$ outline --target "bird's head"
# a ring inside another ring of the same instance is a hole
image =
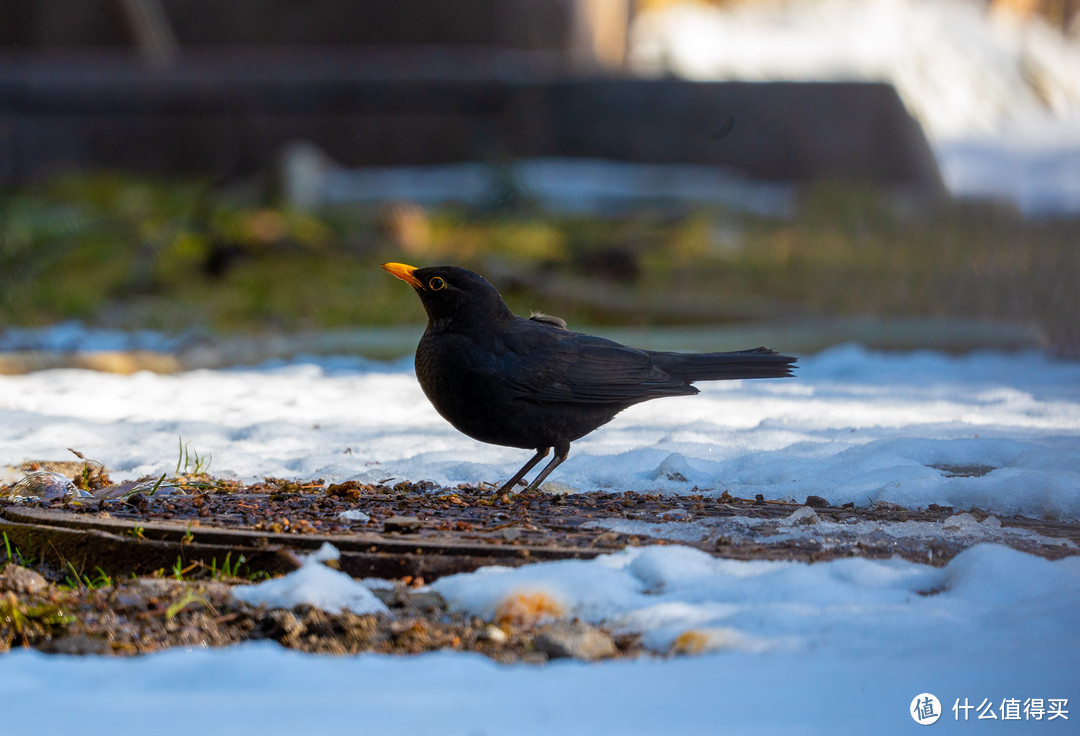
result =
[[[452,323],[494,323],[513,316],[495,287],[478,274],[458,266],[438,266],[419,268],[400,263],[384,263],[381,268],[414,287],[420,298],[432,326],[444,328]]]

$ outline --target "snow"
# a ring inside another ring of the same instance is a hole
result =
[[[1025,21],[1007,12],[987,12],[986,3],[974,0],[816,0],[812,2],[729,3],[721,7],[699,3],[672,4],[643,13],[633,25],[630,49],[631,67],[644,76],[672,74],[695,80],[869,80],[890,82],[929,136],[949,191],[960,197],[987,197],[1013,202],[1024,214],[1039,215],[1080,212],[1080,37],[1054,30],[1037,16]]]
[[[695,641],[694,649],[797,654],[824,650],[852,654],[900,656],[918,640],[917,632],[936,629],[918,646],[940,646],[951,637],[964,638],[990,621],[1022,623],[1015,609],[1042,616],[1062,627],[1052,637],[1079,640],[1065,631],[1069,621],[1080,621],[1080,613],[1067,611],[1068,606],[1080,602],[1080,556],[1053,562],[998,546],[987,545],[970,548],[941,569],[899,560],[842,559],[811,565],[796,562],[719,560],[699,550],[683,547],[631,548],[593,561],[567,560],[515,568],[488,567],[476,573],[444,577],[432,585],[454,609],[491,619],[508,596],[544,594],[567,615],[610,627],[617,632],[643,634],[645,646],[661,654]],[[991,570],[1010,584],[998,588]],[[893,639],[888,642],[878,641],[884,627]]]
[[[1029,217],[1080,213],[1080,34],[1053,29],[1039,16],[1023,19],[1006,11],[988,11],[986,0],[778,0],[769,2],[709,3],[689,1],[656,4],[637,15],[630,31],[627,62],[632,72],[645,79],[670,75],[698,81],[880,81],[892,84],[929,139],[948,190],[959,198],[986,198],[1008,204]],[[412,201],[428,207],[452,202],[483,207],[504,196],[508,180],[536,204],[554,213],[609,212],[667,203],[717,206],[774,217],[790,216],[798,196],[793,185],[748,180],[734,172],[707,166],[629,163],[606,160],[551,158],[522,159],[505,168],[467,162],[436,165],[351,169],[338,165],[308,143],[290,144],[283,155],[285,197],[300,208],[325,203]]]
[[[87,329],[80,321],[68,320],[40,328],[7,327],[0,332],[0,351],[24,351],[74,352],[87,350],[104,351],[120,351],[143,350],[164,352],[179,349],[191,340],[193,336],[170,337],[161,332],[150,330],[137,330],[131,331],[103,328]]]
[[[300,568],[282,577],[268,580],[252,586],[239,586],[233,589],[233,598],[254,606],[289,609],[302,605],[310,605],[330,613],[340,613],[346,610],[358,615],[388,613],[387,607],[364,586],[348,575],[325,566],[323,562],[339,559],[340,555],[337,549],[325,542],[320,550],[304,558]]]
[[[430,733],[434,734],[663,733],[698,734],[900,733],[914,727],[907,710],[912,697],[926,691],[938,695],[944,712],[938,728],[950,733],[961,727],[950,710],[954,703],[992,701],[996,711],[1006,698],[1076,698],[1075,658],[1080,649],[1080,557],[1053,562],[989,544],[967,550],[942,569],[895,560],[840,560],[817,564],[716,560],[686,547],[633,550],[586,562],[558,562],[445,578],[436,585],[462,609],[489,614],[492,600],[524,587],[563,590],[570,608],[581,616],[649,632],[649,642],[661,649],[679,633],[685,643],[702,644],[703,654],[594,664],[556,662],[542,666],[493,664],[479,656],[446,652],[406,658],[378,656],[324,657],[294,653],[265,643],[219,651],[173,651],[126,661],[13,652],[0,658],[0,692],[4,693],[5,725],[16,732],[78,728],[81,733],[111,733],[117,721],[153,723],[155,733]],[[1052,723],[1010,723],[1020,733],[1040,733]],[[64,698],[57,699],[52,684],[65,682]]]
[[[686,164],[632,163],[601,159],[550,157],[519,159],[505,171],[482,163],[462,163],[420,166],[367,167],[354,169],[326,164],[306,176],[313,183],[315,202],[338,203],[408,201],[434,208],[447,202],[483,208],[504,195],[507,175],[532,203],[551,213],[570,214],[597,212],[619,212],[666,203],[717,205],[764,216],[789,217],[794,208],[795,194],[792,185],[751,181],[731,171],[704,165]],[[290,172],[302,167],[303,163],[293,163]]]
[[[820,495],[834,505],[890,502],[913,508],[934,504],[1040,517],[1080,518],[1080,365],[1034,353],[876,353],[848,344],[801,360],[796,379],[702,384],[700,395],[649,402],[623,412],[610,424],[574,443],[569,458],[551,478],[551,491],[627,490],[719,494],[802,502],[808,495]],[[212,473],[254,481],[267,476],[375,482],[431,480],[441,485],[503,481],[529,457],[525,451],[480,444],[458,433],[436,414],[421,392],[408,360],[389,364],[344,358],[217,371],[121,376],[81,370],[53,370],[0,378],[0,465],[67,458],[69,446],[106,465],[115,481],[175,471],[179,441],[212,460]],[[978,467],[976,476],[953,470]]]
[[[673,72],[692,79],[882,80],[891,82],[933,139],[950,139],[997,132],[1014,125],[1080,114],[1080,45],[1037,18],[1024,22],[1006,13],[987,13],[983,3],[972,0],[818,0],[798,3],[769,2],[732,4],[725,8],[694,3],[675,4],[641,15],[633,29],[631,63],[639,73],[656,75]]]
[[[583,527],[607,530],[628,535],[644,535],[655,538],[686,542],[705,541],[715,543],[722,540],[762,544],[778,544],[812,538],[818,541],[825,550],[858,543],[863,548],[886,546],[895,549],[904,547],[917,548],[920,541],[948,540],[966,545],[981,543],[1001,543],[1016,546],[1028,544],[1075,550],[1077,545],[1068,540],[1048,537],[1028,529],[1003,525],[995,516],[989,516],[980,522],[968,512],[957,513],[941,521],[855,521],[835,522],[823,520],[809,506],[798,509],[787,518],[777,521],[741,516],[711,517],[690,521],[681,521],[664,518],[653,521],[634,519],[611,519],[586,523]]]
[[[369,515],[361,511],[355,509],[351,509],[341,512],[338,516],[339,519],[354,521],[358,521],[366,524],[371,518]]]
[[[1054,134],[1051,123],[1041,126],[1037,134],[1033,132],[987,136],[939,143],[936,151],[943,178],[949,190],[965,197],[1012,202],[1022,212],[1029,215],[1043,215],[1080,212],[1080,131],[1080,118],[1066,122],[1074,139]]]
[[[681,546],[633,548],[590,561],[559,561],[441,578],[432,584],[456,610],[490,618],[517,598],[546,601],[540,613],[581,619],[641,638],[651,655],[629,661],[504,666],[475,655],[448,652],[405,658],[370,655],[334,658],[303,655],[266,643],[219,651],[173,651],[126,661],[13,652],[0,657],[0,701],[11,732],[77,728],[86,734],[112,732],[118,720],[152,722],[160,734],[231,730],[255,733],[749,733],[895,733],[915,727],[907,708],[917,693],[936,693],[944,712],[937,729],[956,730],[953,704],[992,702],[996,712],[1007,698],[1077,699],[1080,646],[1080,556],[1053,562],[1001,545],[1034,533],[962,512],[975,505],[995,513],[1080,519],[1080,365],[1033,353],[878,353],[848,344],[801,359],[796,379],[704,385],[700,396],[655,401],[633,408],[576,444],[547,487],[554,492],[637,490],[802,500],[812,493],[837,504],[953,505],[959,511],[942,522],[830,522],[808,509],[779,520],[662,518],[632,521],[680,540],[706,536],[807,535],[828,539],[958,539],[971,546],[942,568],[900,560],[841,559],[818,563],[724,560]],[[500,482],[526,458],[521,451],[478,444],[452,430],[426,403],[407,360],[388,364],[338,357],[215,371],[122,376],[79,370],[54,370],[0,378],[0,465],[66,457],[68,446],[104,463],[116,480],[173,471],[179,439],[213,460],[212,473],[254,480],[267,476],[375,481]],[[234,592],[238,597],[284,607],[302,601],[335,610],[373,605],[372,581],[356,582],[311,560],[296,574]],[[1045,720],[1008,724],[1022,734],[1059,728]],[[182,703],[183,715],[162,718]],[[65,682],[62,699],[51,685]]]
[[[1032,532],[960,512],[942,522],[829,522],[801,509],[784,521],[746,519],[622,521],[607,527],[631,534],[639,524],[676,541],[718,536],[813,535],[819,538],[961,539],[972,546],[941,568],[894,560],[842,559],[818,563],[724,560],[679,545],[628,550],[589,561],[559,561],[441,578],[432,585],[457,610],[490,618],[519,596],[541,596],[548,614],[575,617],[641,637],[652,655],[629,661],[504,666],[477,655],[445,652],[414,657],[303,655],[264,642],[222,650],[173,651],[132,659],[56,656],[17,651],[0,656],[0,704],[5,732],[114,733],[118,723],[149,723],[156,733],[710,734],[901,733],[915,727],[908,710],[913,696],[930,691],[942,701],[940,732],[988,728],[952,706],[983,704],[1001,721],[1005,699],[1068,699],[1073,711],[1080,691],[1080,556],[1050,561],[1002,546]],[[547,487],[552,492],[637,490],[798,500],[818,494],[834,504],[979,507],[993,513],[1080,520],[1080,366],[1035,353],[878,353],[846,345],[801,360],[797,379],[705,385],[700,396],[644,403],[576,444]],[[698,78],[889,79],[928,131],[953,193],[1007,198],[1032,214],[1080,211],[1080,55],[1074,42],[1039,27],[986,18],[970,3],[921,0],[821,1],[774,11],[760,4],[674,9],[644,19],[634,31],[637,68]],[[179,440],[213,459],[212,473],[252,480],[270,476],[372,481],[501,482],[527,458],[519,451],[482,445],[457,434],[427,404],[406,361],[386,365],[345,357],[169,375],[118,376],[71,369],[0,377],[0,466],[67,457],[70,446],[107,465],[116,481],[172,472]],[[237,597],[280,607],[305,602],[334,610],[372,610],[380,605],[368,587],[312,560],[290,576],[234,591]],[[132,336],[110,333],[108,345],[72,324],[46,335],[53,350],[129,347]],[[1014,733],[1064,732],[1079,715],[1062,718],[999,724]],[[10,330],[0,337],[0,350],[41,343],[38,333]],[[145,349],[171,349],[148,333],[137,338]]]

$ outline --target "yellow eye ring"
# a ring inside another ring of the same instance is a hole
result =
[[[428,284],[429,288],[433,291],[437,291],[445,288],[446,284],[443,278],[439,277],[434,277],[429,280]]]

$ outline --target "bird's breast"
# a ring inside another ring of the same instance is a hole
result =
[[[415,362],[417,378],[423,390],[437,410],[455,425],[468,421],[469,416],[493,400],[488,396],[493,392],[502,393],[501,387],[504,380],[492,366],[491,349],[467,337],[444,333],[433,335],[425,335],[418,346]]]
[[[521,385],[528,378],[521,373],[525,368],[497,337],[489,336],[488,343],[466,336],[437,333],[422,338],[416,353],[416,372],[419,383],[436,410],[458,430],[480,441],[507,446],[533,449],[552,446],[559,440],[572,441],[610,419],[618,409],[600,407],[576,408],[531,401]]]

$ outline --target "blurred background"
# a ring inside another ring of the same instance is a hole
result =
[[[721,349],[767,343],[785,351],[814,351],[847,340],[896,349],[1040,348],[1076,358],[1080,349],[1080,0],[350,0],[11,0],[0,5],[0,371],[28,370],[94,350],[128,355],[103,367],[167,369],[244,362],[304,352],[355,352],[385,358],[410,352],[425,318],[411,291],[377,267],[386,260],[467,265],[495,282],[515,311],[542,310],[646,347]]]

